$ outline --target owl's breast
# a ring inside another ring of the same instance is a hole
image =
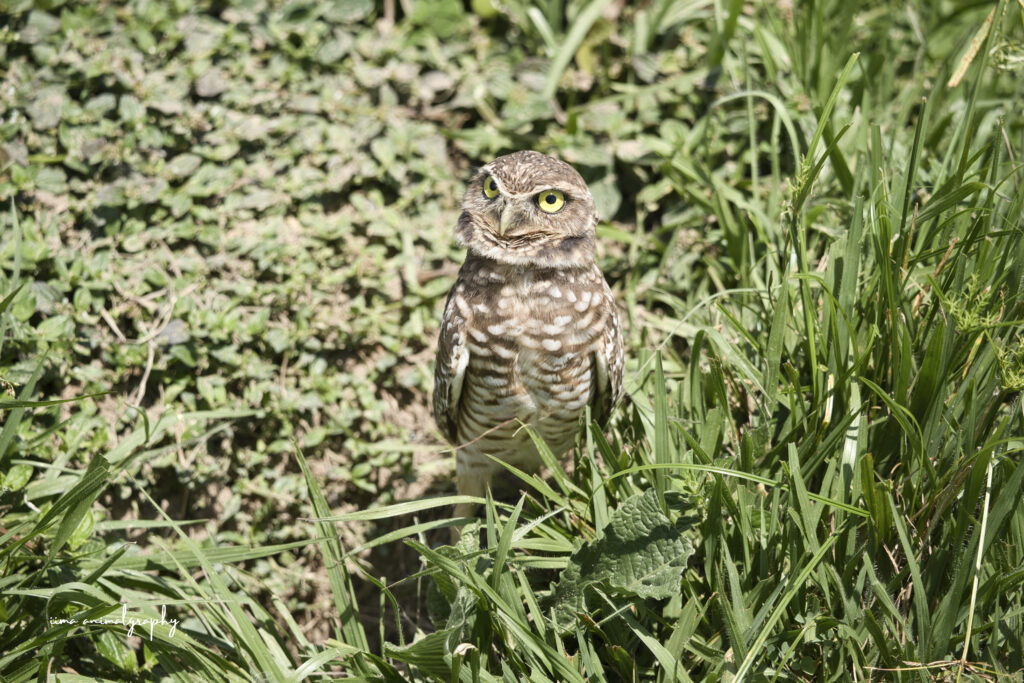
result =
[[[553,272],[546,277],[525,277],[515,285],[504,284],[486,301],[481,301],[473,307],[477,342],[485,347],[488,369],[493,369],[493,361],[499,359],[507,364],[507,393],[520,395],[522,409],[541,417],[547,415],[578,416],[589,399],[591,390],[591,358],[606,323],[600,302],[600,291],[595,288],[593,278]]]
[[[607,286],[596,265],[587,269],[518,269],[492,268],[484,264],[475,264],[456,294],[456,306],[467,321],[466,336],[469,357],[460,410],[460,443],[475,442],[475,448],[495,454],[517,452],[530,442],[520,423],[531,424],[557,453],[571,447],[581,415],[594,396],[597,379],[594,362],[613,311],[605,304]]]

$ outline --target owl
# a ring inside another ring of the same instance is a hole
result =
[[[531,425],[557,456],[571,449],[587,405],[595,419],[605,421],[622,390],[624,357],[620,320],[609,288],[594,258],[596,214],[593,198],[583,178],[569,164],[534,151],[521,151],[498,158],[480,168],[468,186],[455,230],[456,243],[467,249],[466,258],[446,301],[436,357],[433,409],[437,425],[456,450],[456,481],[458,493],[482,497],[493,475],[502,469],[487,454],[527,471],[539,471],[542,459],[523,425]],[[471,514],[473,505],[459,505],[455,516]]]

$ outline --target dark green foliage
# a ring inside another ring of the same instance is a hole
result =
[[[1024,8],[1014,2],[802,3],[439,0],[65,3],[9,2],[0,31],[0,552],[0,679],[16,681],[75,674],[119,680],[288,680],[345,673],[359,680],[1016,680],[1024,670],[1024,299],[1024,80],[1020,76]],[[569,475],[554,461],[546,479],[510,470],[526,492],[515,505],[492,501],[449,547],[448,462],[427,411],[438,310],[460,257],[449,239],[470,167],[520,147],[558,154],[589,180],[601,213],[599,257],[626,314],[628,395],[606,431],[585,429]]]

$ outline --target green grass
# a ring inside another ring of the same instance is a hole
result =
[[[1024,86],[1020,77],[1024,9],[1019,2],[806,3],[518,2],[419,0],[397,3],[155,3],[14,3],[0,35],[0,201],[0,477],[0,679],[231,680],[545,680],[571,681],[1016,680],[1024,673],[1024,299]],[[561,155],[585,174],[602,214],[599,258],[626,316],[628,394],[607,429],[585,428],[571,470],[521,478],[522,498],[482,501],[484,514],[450,547],[451,467],[427,411],[438,311],[461,256],[450,243],[463,183],[476,163],[525,147]]]

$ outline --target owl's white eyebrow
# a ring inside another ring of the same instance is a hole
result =
[[[562,192],[567,200],[571,200],[577,195],[573,189],[561,187],[555,184],[541,184],[532,186],[529,190],[518,193],[512,193],[508,192],[503,183],[498,177],[494,175],[493,169],[486,165],[478,169],[477,175],[483,175],[485,181],[488,177],[494,180],[498,187],[501,194],[508,198],[517,198],[532,197],[543,191],[550,190],[558,190]]]
[[[495,179],[500,191],[508,198],[526,198],[533,197],[542,192],[549,190],[559,190],[565,195],[566,199],[572,199],[573,193],[569,190],[564,190],[550,184],[538,185],[533,187],[529,190],[518,193],[510,193],[506,191],[503,185],[499,180]]]
[[[564,192],[562,193],[569,197],[570,192],[561,189],[553,185],[547,184],[549,185],[541,185],[535,186],[527,192],[523,193],[524,196],[532,196],[545,191],[552,190],[558,190]]]

